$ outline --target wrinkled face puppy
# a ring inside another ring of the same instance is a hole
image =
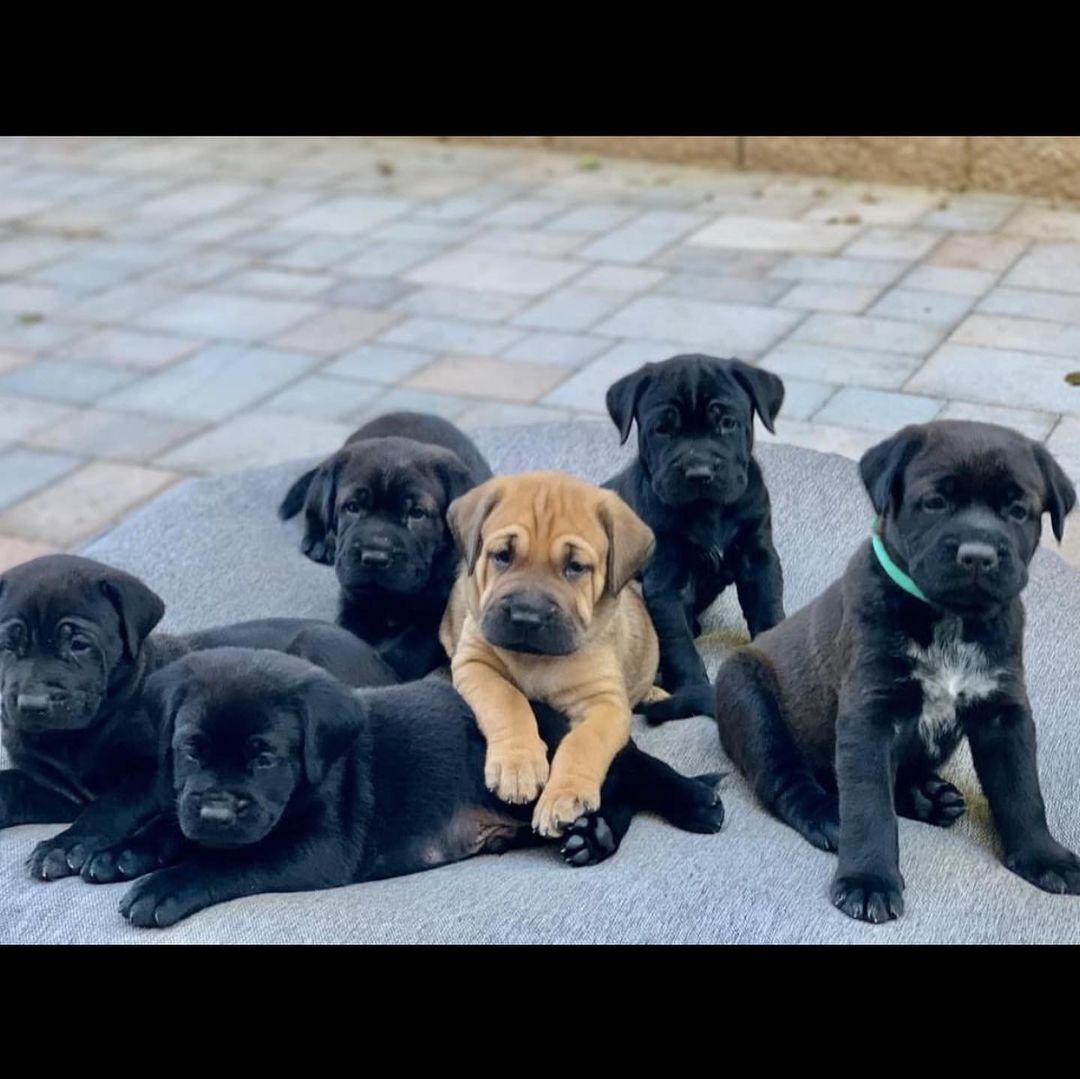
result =
[[[777,376],[733,359],[719,359],[702,355],[681,355],[656,364],[650,363],[612,385],[607,394],[607,408],[625,443],[635,419],[638,424],[639,460],[659,500],[675,507],[699,501],[726,504],[739,500],[747,486],[747,471],[753,444],[753,417],[755,410],[770,433],[783,400],[784,386]]]
[[[543,472],[491,479],[453,503],[448,517],[478,591],[480,631],[491,645],[519,652],[560,656],[576,651],[587,638],[598,607],[606,597],[614,597],[643,565],[655,545],[652,532],[618,496],[562,473]]]
[[[348,692],[329,675],[295,657],[236,648],[221,648],[193,654],[155,673],[147,682],[146,695],[163,717],[163,774],[175,790],[178,822],[186,838],[212,848],[236,847],[258,842],[274,829],[300,784],[320,782],[327,763],[323,712],[337,710],[345,718],[353,707]]]
[[[435,557],[452,543],[444,518],[449,503],[473,482],[464,463],[453,452],[405,438],[388,437],[354,442],[319,467],[308,491],[306,512],[317,515],[326,534],[326,561],[333,561],[341,586],[347,593],[358,594],[375,587],[394,593],[415,595],[426,587]]]
[[[94,722],[109,692],[132,669],[143,642],[164,614],[163,601],[134,577],[92,560],[57,554],[36,559],[7,571],[0,579],[0,704],[4,725],[27,734],[82,730]]]
[[[865,453],[860,463],[861,474],[877,513],[885,518],[883,538],[889,551],[902,557],[912,578],[932,601],[959,614],[982,614],[1017,596],[1027,583],[1027,568],[1041,537],[1041,514],[1049,511],[1055,538],[1062,539],[1064,519],[1077,500],[1073,486],[1046,448],[1017,432],[993,425],[960,421],[939,421],[927,425],[911,426]]]

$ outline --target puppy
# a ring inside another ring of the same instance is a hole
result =
[[[699,616],[733,582],[752,638],[784,619],[782,569],[772,540],[770,499],[759,467],[752,455],[754,412],[771,433],[784,396],[783,382],[774,375],[741,362],[700,355],[678,355],[660,363],[649,363],[611,385],[606,398],[607,408],[624,444],[637,420],[638,456],[629,467],[603,484],[621,496],[656,534],[657,549],[643,576],[644,596],[660,642],[662,685],[674,696],[644,709],[649,718],[662,719],[712,709],[706,671],[693,639],[700,634]],[[680,691],[688,688],[694,705],[687,710]],[[693,695],[694,687],[705,687],[706,693]]]
[[[528,809],[501,804],[484,786],[484,741],[467,706],[448,682],[438,676],[390,689],[350,691],[328,674],[295,657],[230,648],[189,655],[152,676],[146,691],[161,719],[160,815],[113,850],[96,855],[91,880],[124,880],[168,864],[136,884],[122,900],[121,913],[134,925],[165,927],[211,904],[255,893],[319,889],[413,873],[485,852],[498,852],[532,842]],[[604,811],[575,820],[561,848],[564,859],[573,866],[590,864],[614,853],[637,809],[651,809],[688,831],[716,832],[724,819],[714,776],[687,778],[629,744],[617,757],[605,786]],[[536,719],[553,748],[566,730],[566,719],[539,705]]]
[[[319,663],[350,684],[392,685],[395,675],[372,649],[339,627],[311,620],[271,619],[218,628],[182,637],[150,634],[164,614],[164,602],[136,577],[87,558],[52,554],[15,567],[0,575],[0,736],[15,767],[0,771],[0,829],[26,823],[75,822],[70,828],[37,845],[28,863],[34,876],[49,880],[83,871],[89,855],[125,834],[139,813],[139,793],[152,783],[158,736],[142,698],[143,683],[152,672],[189,651],[232,643],[290,652]]]
[[[532,802],[541,790],[533,824],[543,836],[556,836],[581,814],[599,808],[601,785],[614,756],[629,740],[632,706],[644,699],[653,686],[658,664],[658,642],[640,594],[627,586],[649,558],[655,542],[651,531],[618,496],[560,472],[539,472],[492,479],[452,503],[448,520],[466,562],[450,599],[439,635],[451,660],[452,681],[473,710],[488,743],[485,776],[489,788],[507,803]],[[567,715],[573,728],[554,756],[549,779],[548,755],[526,698],[542,701]]]
[[[1058,541],[1076,498],[1073,486],[1044,447],[1006,428],[972,422],[942,421],[907,428],[865,453],[859,468],[878,519],[873,537],[860,545],[842,577],[806,607],[741,650],[720,668],[716,684],[716,706],[722,744],[768,809],[817,847],[840,852],[829,897],[844,914],[874,923],[897,918],[903,911],[896,814],[947,827],[966,809],[961,793],[937,774],[965,735],[1002,843],[1006,867],[1044,890],[1080,894],[1080,860],[1049,835],[1036,767],[1034,725],[1024,684],[1022,591],[1041,530],[1041,514],[1048,511]]]
[[[421,677],[445,663],[437,632],[460,560],[445,524],[445,511],[452,500],[492,476],[490,468],[474,444],[453,425],[436,416],[401,411],[381,416],[355,431],[342,449],[295,482],[278,509],[283,520],[305,511],[305,530],[300,549],[312,560],[334,566],[341,588],[338,623],[375,647],[403,681]]]

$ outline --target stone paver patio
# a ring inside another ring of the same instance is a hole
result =
[[[1080,482],[1080,389],[1065,378],[1080,367],[1080,212],[1047,201],[630,162],[389,138],[0,139],[0,568],[50,550],[77,546],[180,478],[330,452],[362,420],[393,407],[433,410],[466,427],[580,416],[605,422],[603,395],[610,382],[643,362],[690,350],[739,356],[783,375],[789,391],[775,438],[853,456],[901,424],[945,416],[1004,422],[1046,442]],[[1080,566],[1080,529],[1075,526],[1064,553]]]

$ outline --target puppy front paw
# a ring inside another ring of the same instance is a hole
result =
[[[548,779],[549,767],[546,745],[537,737],[531,740],[509,740],[488,744],[485,765],[485,785],[503,801],[512,804],[525,804],[535,800]]]
[[[36,845],[26,863],[31,876],[39,880],[51,881],[79,874],[88,860],[109,844],[107,839],[86,835],[72,835],[67,832],[61,833]]]
[[[966,803],[963,794],[954,786],[935,774],[931,774],[902,788],[898,787],[896,795],[896,811],[904,817],[940,827],[950,827],[966,810]]]
[[[565,862],[572,867],[581,867],[595,865],[614,854],[619,844],[614,833],[602,813],[589,813],[575,819],[566,830],[560,852]]]
[[[670,823],[683,830],[703,834],[713,834],[720,831],[724,821],[725,813],[719,789],[723,774],[713,773],[687,778],[685,801],[670,818]]]
[[[1023,852],[1006,857],[1004,864],[1010,870],[1044,891],[1060,894],[1080,895],[1080,857],[1059,844],[1055,843],[1052,848],[1029,852]]]
[[[183,866],[161,870],[141,879],[126,893],[119,907],[121,915],[133,926],[152,928],[166,928],[200,910],[212,905],[214,901],[207,885],[194,876]]]
[[[97,852],[82,865],[81,878],[88,883],[111,883],[135,879],[175,862],[179,856],[181,844],[178,835],[175,839],[157,834],[133,836],[121,843]]]
[[[547,784],[535,807],[532,824],[535,831],[548,838],[556,838],[562,835],[565,828],[584,814],[595,812],[600,806],[600,785],[592,780],[570,778]]]
[[[852,918],[877,924],[900,917],[904,909],[901,882],[886,877],[870,874],[854,873],[836,876],[830,887],[830,899],[837,908]]]

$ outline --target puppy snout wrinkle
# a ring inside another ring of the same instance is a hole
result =
[[[957,563],[961,568],[973,572],[989,572],[998,566],[999,558],[998,553],[992,545],[982,542],[967,542],[960,544],[957,553]]]

